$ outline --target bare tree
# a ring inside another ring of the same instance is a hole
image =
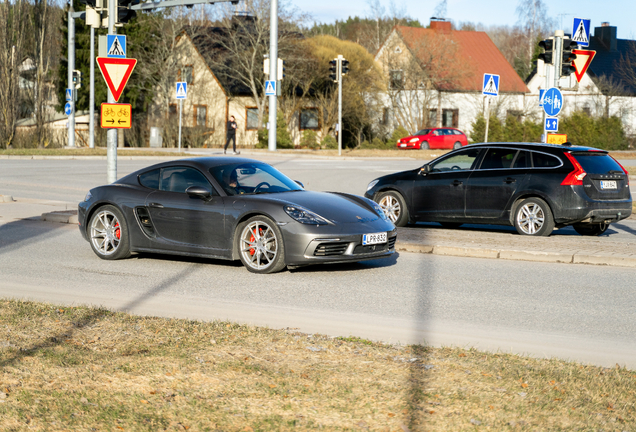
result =
[[[16,122],[18,118],[20,97],[19,66],[23,59],[24,53],[24,44],[27,37],[28,27],[28,4],[23,0],[5,0],[0,6],[0,147],[7,148],[14,140]]]
[[[517,25],[521,30],[525,40],[523,44],[526,48],[525,56],[519,58],[523,63],[524,69],[529,72],[532,68],[532,61],[536,50],[539,37],[546,35],[556,26],[554,19],[549,17],[546,6],[543,0],[519,0],[516,11],[519,18]],[[524,70],[524,74],[527,75]]]
[[[403,43],[396,30],[395,37],[390,38],[384,46],[380,61],[384,69],[384,74],[388,81],[388,95],[393,112],[394,122],[412,132],[427,126],[436,126],[430,124],[429,113],[433,107],[439,108],[445,91],[455,88],[459,82],[467,77],[466,73],[456,67],[457,45],[453,43],[452,38],[449,34],[434,32],[423,34],[415,41],[408,45]]]

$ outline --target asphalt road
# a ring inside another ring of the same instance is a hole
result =
[[[27,220],[0,224],[0,297],[16,297],[70,304],[93,304],[142,314],[207,319],[228,319],[279,328],[290,327],[333,335],[354,335],[391,342],[448,344],[572,359],[610,366],[617,363],[636,368],[636,292],[634,288],[636,269],[472,259],[403,253],[387,259],[357,264],[309,267],[267,276],[252,275],[236,263],[147,255],[116,262],[98,260],[74,226]],[[87,190],[105,181],[105,161],[50,160],[0,160],[0,193],[27,198],[50,199],[75,203],[83,198]],[[284,160],[270,159],[282,171],[314,190],[339,190],[362,194],[369,180],[385,173],[420,166],[417,161],[382,161]],[[155,162],[153,161],[119,161],[119,176]]]

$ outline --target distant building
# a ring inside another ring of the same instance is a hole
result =
[[[601,27],[596,27],[587,49],[597,51],[580,83],[578,83],[574,74],[566,78],[560,78],[559,85],[564,97],[564,102],[562,115],[566,115],[574,111],[582,111],[592,116],[616,116],[620,118],[623,124],[625,132],[629,135],[636,135],[636,80],[630,81],[625,79],[625,68],[624,61],[631,57],[633,62],[636,62],[636,40],[617,39],[617,28],[606,23],[602,23]],[[527,78],[527,85],[531,96],[535,102],[537,112],[541,112],[538,106],[539,90],[553,87],[553,78],[546,82],[546,68],[542,60],[538,60],[536,70]],[[634,77],[636,77],[636,71],[632,71]]]
[[[484,113],[485,99],[482,93],[484,73],[500,75],[499,97],[491,100],[491,112],[503,116],[508,114],[524,115],[533,110],[527,96],[530,90],[485,32],[452,30],[450,21],[432,21],[429,29],[396,26],[382,45],[375,57],[384,74],[387,85],[383,112],[378,114],[380,127],[384,127],[387,134],[398,126],[403,126],[411,133],[426,127],[457,127],[469,135],[473,123],[479,114]]]

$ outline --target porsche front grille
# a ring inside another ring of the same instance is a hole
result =
[[[330,243],[322,243],[317,246],[314,252],[314,256],[330,256],[343,255],[346,251],[349,245],[348,242],[334,242]]]

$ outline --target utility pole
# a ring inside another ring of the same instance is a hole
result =
[[[117,129],[107,129],[107,183],[114,183],[117,179]],[[115,27],[118,8],[117,0],[108,0],[108,34],[113,35],[117,33]],[[110,90],[108,90],[107,103],[116,103],[115,99]],[[92,57],[91,62],[96,61]]]
[[[94,82],[95,74],[95,47],[94,49],[95,41],[95,29],[91,24],[90,29],[90,77],[89,100],[89,148],[94,148],[94,130],[95,124],[94,126],[95,108],[94,110],[95,100]]]
[[[69,6],[67,18],[68,30],[68,52],[67,59],[68,57],[67,72],[67,89],[72,89],[72,95],[70,103],[71,107],[71,112],[68,118],[68,147],[75,147],[75,114],[76,90],[73,81],[73,71],[75,68],[75,23],[73,15],[74,11],[72,4],[72,2],[69,2]]]
[[[278,85],[277,69],[278,65],[278,0],[271,0],[270,17],[270,28],[269,79],[273,81]],[[277,95],[269,95],[269,112],[268,147],[268,151],[276,151],[277,149],[276,137],[277,133]]]
[[[342,55],[338,55],[337,60],[337,67],[338,91],[338,125],[337,129],[338,133],[338,155],[340,156],[342,152],[342,80],[343,76],[342,71],[342,62],[344,58]]]

